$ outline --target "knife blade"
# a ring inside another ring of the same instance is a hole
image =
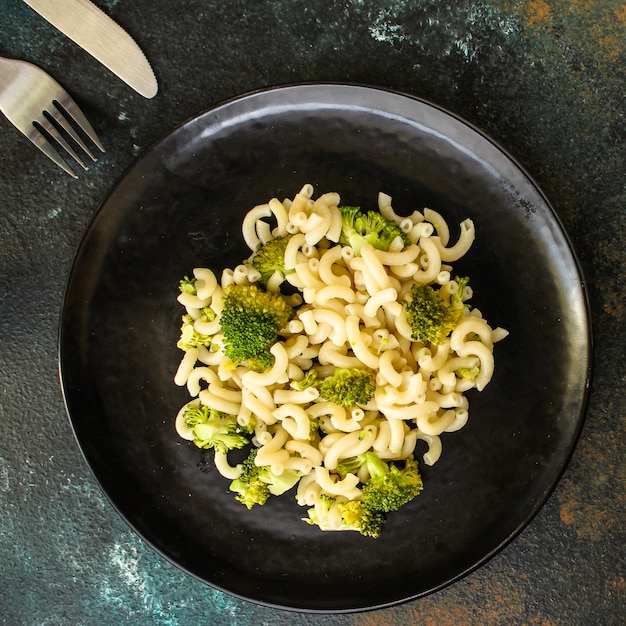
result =
[[[83,48],[117,76],[146,98],[153,98],[158,90],[157,80],[151,67],[143,52],[129,34],[111,18],[88,0],[24,0],[25,3],[77,44]]]

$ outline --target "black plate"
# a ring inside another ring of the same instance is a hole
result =
[[[193,576],[237,596],[263,604],[307,611],[352,611],[384,606],[425,595],[460,578],[492,556],[526,526],[557,482],[577,440],[583,418],[590,371],[590,333],[586,300],[579,267],[558,219],[537,187],[511,158],[476,130],[437,107],[404,95],[349,85],[298,85],[250,94],[212,109],[184,123],[146,152],[126,173],[98,211],[78,251],[66,289],[60,335],[60,360],[65,401],[78,442],[101,487],[132,528],[159,553]],[[241,218],[249,208],[274,196],[291,198],[306,181],[314,184],[317,192],[339,191],[345,203],[374,208],[379,190],[392,194],[395,210],[406,214],[427,205],[442,212],[452,224],[470,216],[477,226],[477,242],[458,268],[472,277],[474,301],[492,324],[507,327],[512,335],[496,347],[496,374],[484,393],[470,393],[470,422],[462,431],[445,435],[442,459],[432,468],[423,467],[424,493],[400,512],[390,515],[383,536],[376,541],[353,533],[324,533],[300,521],[306,511],[286,496],[249,511],[236,502],[204,453],[176,436],[173,417],[188,395],[171,382],[181,355],[176,347],[182,310],[175,300],[178,280],[196,266],[233,266],[248,255],[240,233]]]

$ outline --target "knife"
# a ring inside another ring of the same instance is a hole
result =
[[[76,43],[87,51],[110,70],[144,97],[151,98],[155,96],[158,90],[158,84],[151,66],[140,48],[126,31],[89,0],[24,0],[24,2]]]

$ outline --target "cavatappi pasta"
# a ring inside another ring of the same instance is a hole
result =
[[[443,343],[433,345],[414,339],[403,303],[414,285],[433,284],[448,296],[459,289],[450,264],[468,252],[476,233],[471,219],[461,221],[459,238],[450,242],[450,229],[443,216],[428,208],[403,217],[395,213],[389,195],[378,194],[378,212],[398,224],[408,239],[396,238],[385,252],[365,243],[357,253],[348,245],[339,243],[342,224],[339,193],[331,192],[313,198],[313,186],[306,183],[293,199],[271,200],[250,210],[243,220],[242,234],[253,255],[256,248],[274,238],[291,235],[285,254],[286,273],[277,272],[267,281],[266,290],[277,292],[287,284],[295,294],[289,297],[297,310],[272,347],[273,365],[261,373],[247,368],[245,363],[233,364],[224,354],[219,320],[225,287],[232,284],[253,284],[261,277],[248,259],[218,275],[207,268],[194,268],[196,294],[181,293],[178,298],[197,333],[211,337],[211,343],[187,348],[175,375],[175,384],[187,387],[191,400],[180,409],[175,426],[182,439],[194,439],[182,416],[188,407],[206,405],[234,416],[242,426],[254,424],[253,445],[258,448],[255,464],[270,467],[275,474],[294,469],[300,474],[295,493],[298,504],[315,509],[324,494],[340,501],[359,499],[365,476],[350,472],[340,476],[335,471],[340,461],[371,451],[387,462],[408,459],[420,452],[422,463],[434,465],[442,453],[442,435],[460,430],[468,421],[469,405],[465,391],[485,389],[494,371],[493,345],[508,334],[501,328],[492,329],[477,308],[464,307],[461,320]],[[325,401],[314,385],[300,390],[298,383],[314,368],[320,380],[338,368],[363,368],[372,372],[376,388],[368,404],[350,409]],[[227,454],[215,451],[215,467],[226,479],[237,479],[242,466],[230,463]],[[328,514],[324,530],[342,530],[340,519]],[[214,320],[200,314],[207,306],[215,313]],[[463,300],[471,298],[471,288],[464,287]],[[477,371],[474,377],[461,376],[460,371]],[[312,421],[319,425],[313,436]]]

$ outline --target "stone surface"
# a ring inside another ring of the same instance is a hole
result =
[[[619,624],[626,613],[624,378],[624,278],[626,135],[624,115],[626,88],[626,5],[616,0],[488,0],[448,2],[437,0],[277,0],[273,2],[194,0],[97,0],[97,4],[133,34],[152,62],[160,84],[159,96],[149,101],[136,94],[18,0],[2,0],[0,14],[3,30],[0,54],[38,63],[69,90],[92,122],[108,151],[79,181],[63,175],[3,119],[0,123],[0,438],[0,622],[5,625],[208,624],[266,625],[545,624]],[[57,331],[63,288],[77,246],[99,203],[135,157],[175,125],[215,103],[253,89],[297,81],[348,81],[390,88],[421,96],[467,119],[503,145],[539,183],[565,225],[586,277],[595,336],[595,372],[586,421],[578,447],[554,494],[524,532],[489,563],[456,584],[422,600],[379,611],[349,615],[299,615],[252,605],[211,589],[179,572],[136,537],[104,497],[81,457],[64,410],[57,373]]]

